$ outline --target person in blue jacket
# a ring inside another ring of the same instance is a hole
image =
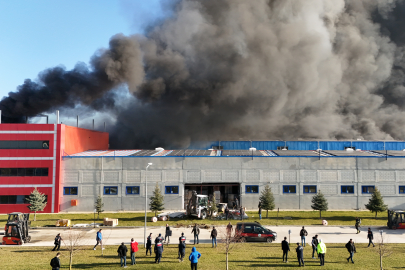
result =
[[[97,232],[96,239],[97,242],[93,249],[96,250],[96,247],[99,243],[101,246],[102,250],[104,250],[102,242],[102,229],[101,229]]]
[[[193,270],[197,270],[197,266],[198,260],[201,256],[201,254],[197,251],[195,247],[193,247],[192,250],[191,255],[190,253],[189,259],[191,262],[191,269]]]

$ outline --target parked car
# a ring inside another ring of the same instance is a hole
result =
[[[276,240],[277,236],[277,233],[266,228],[261,225],[260,223],[256,222],[238,222],[236,228],[236,232],[241,238],[241,242],[251,241],[254,242],[266,242],[270,243]]]

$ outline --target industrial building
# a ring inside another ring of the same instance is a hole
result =
[[[48,204],[44,212],[50,213],[65,212],[92,212],[97,195],[102,195],[105,211],[126,211],[145,210],[145,184],[147,184],[147,195],[151,196],[157,182],[165,198],[165,209],[170,210],[185,209],[189,192],[195,190],[199,194],[210,195],[216,193],[218,202],[231,203],[236,196],[242,205],[249,209],[257,208],[260,194],[265,185],[269,185],[274,195],[277,209],[310,209],[312,196],[320,190],[326,195],[330,209],[363,209],[376,186],[381,192],[387,205],[393,209],[404,209],[405,202],[405,141],[216,141],[196,144],[190,149],[171,150],[159,148],[152,150],[108,150],[108,133],[57,124],[0,124],[0,214],[16,211],[27,212],[25,199],[35,187],[47,195]],[[154,164],[146,170],[147,163]]]

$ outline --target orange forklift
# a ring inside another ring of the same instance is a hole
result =
[[[2,245],[20,245],[30,242],[31,238],[29,234],[30,223],[29,218],[29,214],[24,214],[19,212],[9,213],[7,222],[5,226],[5,235],[2,241]]]

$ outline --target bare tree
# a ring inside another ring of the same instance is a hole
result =
[[[86,243],[84,239],[87,231],[86,230],[76,229],[69,228],[66,235],[63,238],[63,242],[67,249],[68,250],[70,259],[69,260],[69,270],[71,270],[72,269],[73,259],[74,254],[83,250]]]
[[[226,255],[226,270],[228,270],[228,269],[229,263],[228,265],[229,252],[238,244],[244,242],[244,238],[236,231],[236,227],[234,230],[228,230],[226,227],[219,230],[220,240],[219,238],[220,247],[225,251]],[[242,230],[243,232],[243,227]]]
[[[377,249],[375,250],[378,254],[380,258],[380,270],[383,270],[383,257],[388,257],[393,253],[391,249],[387,244],[388,244],[387,238],[383,236],[381,232],[380,232],[379,236],[377,239],[376,243]]]

